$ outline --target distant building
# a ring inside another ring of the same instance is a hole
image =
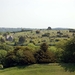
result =
[[[13,41],[13,36],[9,35],[7,35],[6,38],[7,41]]]

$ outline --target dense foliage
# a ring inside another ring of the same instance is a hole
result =
[[[52,51],[51,48],[47,43],[42,43],[36,50],[36,46],[33,44],[32,43],[26,46],[12,46],[14,47],[5,44],[4,42],[4,44],[0,44],[0,64],[1,64],[5,67],[9,67],[21,65],[24,66],[22,65],[26,65],[38,63],[51,63],[60,62],[71,63],[75,63],[75,38],[72,38],[72,39],[64,41],[63,40],[58,42],[54,48],[52,48]],[[24,41],[22,38],[20,39]],[[53,50],[54,49],[54,52]]]
[[[66,63],[75,63],[75,38],[72,38],[72,39],[68,41],[65,45],[65,46],[62,57],[62,61]]]
[[[35,57],[37,62],[40,63],[48,63],[55,62],[56,59],[54,53],[50,51],[48,51],[48,45],[45,43],[43,43],[40,48],[40,50],[35,53]]]
[[[34,64],[34,63],[51,63],[51,62],[55,62],[56,58],[55,58],[55,54],[54,53],[48,50],[48,45],[46,43],[41,44],[41,46],[40,46],[40,50],[34,52],[29,47],[17,46],[14,48],[14,50],[11,50],[7,52],[7,54],[5,53],[4,59],[2,59],[1,64],[3,64],[4,67],[12,67],[12,66],[17,66],[17,65],[29,65],[29,64]],[[1,53],[0,53],[1,54]],[[2,57],[1,58],[2,58]]]

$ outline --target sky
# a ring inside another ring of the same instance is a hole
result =
[[[75,0],[0,0],[0,27],[19,28],[17,27],[22,28],[46,28],[50,27],[54,28],[58,27],[67,28],[75,28]]]

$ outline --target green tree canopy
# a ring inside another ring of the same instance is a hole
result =
[[[63,52],[62,61],[64,62],[71,63],[75,63],[75,38],[72,38],[72,39],[68,41],[65,45],[65,48]]]

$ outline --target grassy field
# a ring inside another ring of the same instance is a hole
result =
[[[75,65],[73,64],[60,64],[56,63],[53,63],[49,64],[36,64],[28,66],[20,67],[16,67],[8,68],[1,70],[0,71],[0,75],[75,75]]]
[[[37,34],[36,32],[37,30],[32,30],[33,31],[27,31],[19,32],[11,33],[8,35],[12,35],[14,39],[12,42],[6,40],[5,43],[10,45],[14,45],[15,41],[16,42],[18,46],[19,38],[20,36],[24,36],[25,37],[25,41],[24,41],[23,45],[27,45],[26,46],[30,43],[32,43],[37,46],[39,46],[41,43],[46,42],[48,43],[46,44],[49,44],[51,46],[56,45],[57,42],[63,40],[67,40],[72,37],[74,37],[72,35],[74,34],[71,32],[68,31],[70,30],[60,30],[60,33],[62,33],[62,35],[57,33],[58,31],[59,33],[59,30],[38,30],[38,31],[40,31],[41,32]],[[47,36],[42,36],[46,34],[49,33],[49,35]],[[4,36],[0,35],[0,37],[6,38]],[[69,36],[67,37],[64,36]],[[68,39],[68,37],[69,37],[69,38]]]
[[[6,41],[6,36],[4,36],[2,35],[4,34],[0,35],[0,38],[3,38],[4,39],[6,44],[13,45],[16,43],[16,45],[20,45],[18,44],[19,42],[19,37],[21,36],[25,37],[25,40],[22,45],[26,46],[25,45],[27,46],[29,43],[33,43],[35,46],[39,46],[41,43],[46,42],[48,43],[46,44],[49,44],[51,46],[56,45],[56,43],[62,40],[67,40],[73,37],[73,33],[75,36],[75,33],[71,32],[68,31],[70,30],[48,30],[44,29],[46,30],[39,30],[38,29],[39,33],[36,33],[37,30],[28,31],[18,32],[13,33],[9,32],[11,33],[7,34],[13,36],[13,41],[12,42],[7,40]],[[59,33],[58,34],[58,32],[59,32]]]

